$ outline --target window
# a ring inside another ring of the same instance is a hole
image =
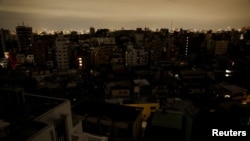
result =
[[[151,110],[156,110],[156,107],[155,106],[151,106],[150,109]]]

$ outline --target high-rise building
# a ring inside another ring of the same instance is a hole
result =
[[[70,66],[70,54],[71,56],[69,41],[67,37],[64,37],[64,35],[59,35],[56,40],[55,45],[56,51],[56,55],[57,69],[60,70],[68,70]]]
[[[215,44],[215,49],[214,54],[217,55],[223,55],[227,54],[228,46],[228,44],[229,42],[225,40],[219,40],[221,41],[216,41]]]
[[[8,37],[9,39],[10,33],[10,31],[9,30],[1,29],[0,32],[0,44],[1,42],[0,47],[0,57],[3,58],[4,57],[4,53],[8,51],[7,44],[7,42],[6,44]]]
[[[18,50],[20,53],[29,54],[31,53],[32,46],[31,42],[32,43],[33,38],[32,27],[30,27],[22,25],[23,26],[18,26],[16,27],[16,31],[18,42]]]
[[[75,67],[81,70],[85,70],[89,68],[90,66],[90,58],[91,52],[89,46],[85,45],[86,46],[82,45],[84,46],[76,46],[74,50],[75,51],[74,55],[75,53],[75,61],[77,62],[73,62],[77,65]]]

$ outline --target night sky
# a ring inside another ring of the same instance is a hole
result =
[[[13,30],[18,24],[21,25],[23,21],[24,24],[33,27],[34,30],[57,30],[70,29],[77,30],[88,29],[89,27],[102,28],[111,28],[120,29],[123,27],[126,29],[135,29],[136,27],[163,28],[171,28],[171,22],[173,28],[183,28],[190,29],[188,28],[203,29],[217,29],[221,28],[223,29],[229,27],[238,29],[239,28],[250,25],[250,0],[0,0],[0,28],[3,28]]]

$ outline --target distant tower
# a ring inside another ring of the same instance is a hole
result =
[[[16,27],[16,31],[18,42],[18,51],[21,53],[27,54],[31,53],[32,47],[32,43],[31,45],[33,38],[32,27],[24,26],[24,23],[22,26],[18,26]]]
[[[90,32],[89,33],[92,37],[95,33],[95,28],[94,27],[90,27]]]

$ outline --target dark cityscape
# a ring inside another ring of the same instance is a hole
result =
[[[0,24],[0,141],[164,141],[168,140],[183,141],[213,140],[234,138],[240,141],[250,140],[250,30],[249,16],[244,17],[245,13],[245,8],[249,7],[250,3],[243,0],[238,1],[242,6],[242,13],[223,15],[229,19],[224,26],[218,26],[222,20],[217,21],[215,17],[208,22],[206,28],[201,28],[211,15],[207,14],[207,20],[201,16],[195,15],[198,21],[182,22],[176,18],[183,16],[173,13],[172,19],[162,23],[156,24],[142,20],[139,25],[132,22],[116,23],[109,26],[108,18],[114,21],[130,21],[126,14],[113,14],[108,10],[110,16],[103,19],[93,13],[89,15],[103,21],[92,25],[90,20],[85,22],[89,27],[79,30],[78,24],[84,24],[83,20],[74,22],[71,31],[63,26],[75,21],[69,18],[77,11],[68,11],[69,21],[61,19],[57,12],[51,10],[49,6],[45,15],[40,15],[45,9],[44,5],[47,1],[39,2],[41,9],[36,5],[32,8],[13,0],[9,1],[1,0],[0,5],[0,18],[4,19]],[[190,4],[173,0],[166,2],[158,1],[163,4],[170,2],[169,6],[181,5],[184,11],[188,11]],[[104,5],[117,6],[114,10],[121,11],[118,7],[131,5],[126,3],[118,4],[112,0],[108,0]],[[46,15],[59,16],[57,20],[44,22]],[[146,9],[152,6],[148,2],[144,7],[138,8],[150,15]],[[131,21],[140,16],[132,6],[131,12],[135,12],[135,16],[131,16]],[[38,17],[24,16],[29,12],[38,14]],[[63,0],[59,9],[70,3]],[[80,2],[76,0],[74,7],[78,10]],[[142,1],[138,0],[134,2],[135,7]],[[212,11],[216,9],[223,3],[219,2],[217,6]],[[111,15],[121,17],[116,20]],[[234,20],[236,14],[242,15]],[[89,6],[94,3],[85,1]],[[41,24],[49,28],[43,29]],[[30,5],[37,3],[30,1]],[[234,4],[227,4],[228,8]],[[165,16],[171,17],[172,13]],[[194,4],[195,0],[189,1]],[[146,19],[151,17],[141,17]]]

